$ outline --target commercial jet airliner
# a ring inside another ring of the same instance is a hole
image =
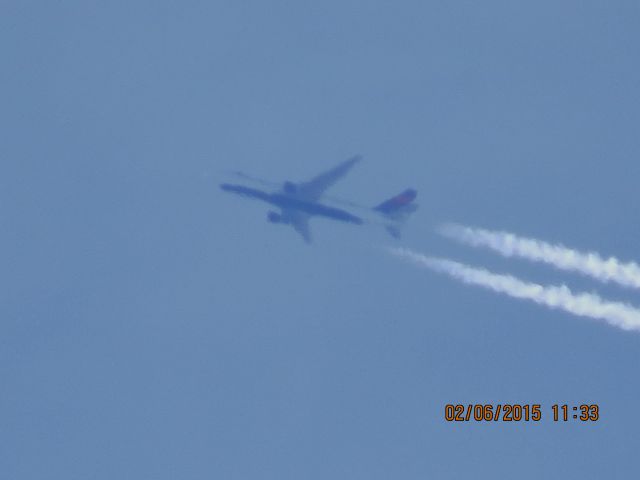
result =
[[[272,223],[290,225],[302,236],[305,242],[311,243],[311,236],[309,226],[310,218],[316,216],[359,225],[365,223],[364,219],[344,209],[319,203],[326,190],[342,177],[357,163],[361,160],[361,156],[355,156],[341,163],[332,169],[317,176],[306,182],[296,184],[289,181],[284,182],[283,187],[278,191],[270,193],[242,185],[226,184],[221,184],[220,188],[224,191],[263,201],[279,208],[280,212],[268,211],[267,219]],[[417,195],[416,189],[407,189],[401,193],[368,210],[383,216],[383,223],[388,233],[397,238],[400,236],[400,228],[405,219],[418,208],[414,202]]]

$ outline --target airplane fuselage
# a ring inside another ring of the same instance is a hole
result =
[[[226,184],[220,184],[222,190],[261,200],[280,208],[285,214],[282,219],[286,224],[286,211],[297,211],[302,212],[310,216],[319,216],[350,223],[359,224],[363,223],[362,219],[342,209],[332,207],[315,202],[310,202],[297,198],[293,195],[284,193],[268,193],[263,191],[240,185]]]

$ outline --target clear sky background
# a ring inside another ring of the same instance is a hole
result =
[[[510,231],[626,259],[640,259],[637,209],[640,147],[640,7],[637,1],[324,1],[5,1],[0,2],[0,249],[0,473],[6,479],[220,479],[631,478],[638,476],[640,335],[468,286],[392,258],[381,247],[399,245],[544,283],[562,284],[640,305],[640,294],[454,244],[433,233],[439,223],[449,221]],[[290,228],[268,224],[265,206],[220,192],[224,169],[238,169],[276,181],[304,180],[358,152],[365,158],[331,193],[371,205],[406,187],[418,188],[420,208],[397,243],[381,230],[313,220],[314,245],[308,247]],[[544,419],[538,423],[445,423],[445,403],[542,403]],[[552,422],[551,404],[599,403],[602,419],[594,424]]]

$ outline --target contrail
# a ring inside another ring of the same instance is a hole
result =
[[[580,316],[603,320],[611,325],[618,327],[624,330],[633,330],[640,331],[640,310],[623,303],[605,301],[595,294],[582,293],[574,294],[566,285],[556,286],[545,286],[534,283],[528,283],[509,275],[496,274],[483,269],[474,268],[464,264],[445,259],[430,257],[402,248],[390,248],[391,253],[407,260],[414,264],[448,275],[467,284],[476,285],[517,298],[526,299],[553,309],[559,309]]]
[[[613,257],[604,259],[596,253],[587,253],[578,251],[559,245],[553,245],[539,240],[521,237],[502,231],[493,231],[463,226],[455,224],[448,224],[439,228],[438,232],[444,236],[474,247],[486,247],[506,257],[519,257],[534,261],[549,264],[559,269],[581,273],[603,282],[614,282],[627,287],[640,288],[640,266],[634,262],[624,263]]]

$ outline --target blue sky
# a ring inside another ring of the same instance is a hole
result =
[[[636,216],[640,117],[640,8],[636,2],[399,2],[5,1],[0,6],[0,50],[3,67],[0,118],[0,217],[3,221],[0,318],[0,470],[11,479],[254,478],[630,478],[639,473],[637,459],[640,335],[459,284],[386,255],[382,247],[399,245],[540,282],[559,284],[640,305],[638,292],[598,284],[577,276],[463,247],[434,234],[437,225],[450,221],[513,232],[629,260],[640,259]],[[268,224],[265,206],[223,194],[217,187],[227,169],[240,169],[275,181],[304,180],[357,152],[365,158],[331,193],[372,205],[410,185],[418,190],[420,207],[398,245],[379,230],[312,221],[315,243],[309,248],[288,228]],[[545,417],[541,423],[450,424],[443,420],[445,403],[542,403]],[[602,419],[595,424],[551,422],[551,404],[599,403]]]

